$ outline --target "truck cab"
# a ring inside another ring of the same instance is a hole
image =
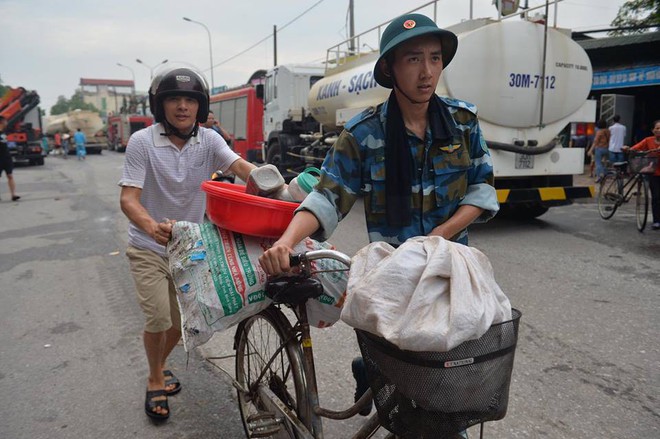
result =
[[[133,133],[149,126],[153,124],[153,120],[152,116],[122,114],[108,117],[108,123],[107,136],[108,142],[107,146],[109,150],[116,150],[120,152],[124,152],[130,137]]]
[[[323,78],[325,71],[325,67],[321,65],[313,65],[293,64],[276,66],[267,72],[265,81],[264,100],[264,119],[263,123],[264,135],[264,146],[263,155],[268,163],[283,164],[288,160],[288,146],[298,145],[300,134],[318,132],[319,124],[310,114],[308,108],[308,95],[310,90],[315,83]]]

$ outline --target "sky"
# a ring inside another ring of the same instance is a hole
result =
[[[137,91],[148,91],[152,66],[156,72],[161,61],[188,63],[198,67],[211,82],[211,55],[213,59],[213,82],[215,86],[237,86],[245,83],[254,71],[271,67],[274,61],[273,26],[277,26],[277,64],[320,62],[325,60],[327,49],[348,38],[348,0],[12,0],[0,0],[0,79],[3,85],[37,91],[41,98],[41,108],[48,112],[59,96],[72,97],[82,78],[135,80]],[[625,0],[565,0],[558,4],[557,25],[575,30],[588,30],[608,27]],[[354,0],[355,34],[363,32],[428,3],[428,0]],[[438,0],[437,5],[437,22],[442,28],[469,18],[470,0]],[[491,0],[473,0],[473,17],[497,17],[497,11]],[[418,11],[433,17],[433,6],[428,6]],[[530,7],[544,4],[544,0],[529,0]],[[209,32],[200,24],[184,21],[184,17],[203,23]],[[550,24],[554,19],[554,7],[550,7]],[[370,47],[377,48],[377,43],[364,39]],[[213,51],[209,52],[209,34]],[[238,56],[252,46],[256,47]],[[146,64],[136,63],[139,58]]]

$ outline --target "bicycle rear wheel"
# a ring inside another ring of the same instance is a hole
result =
[[[643,177],[639,177],[636,183],[636,219],[637,227],[640,232],[643,232],[647,223],[648,209],[648,181]]]
[[[291,423],[281,416],[271,401],[261,396],[259,385],[266,386],[285,406],[296,414],[305,426],[309,427],[309,407],[306,396],[307,389],[302,368],[302,355],[300,347],[293,336],[292,326],[282,312],[274,308],[269,308],[241,323],[236,333],[236,379],[248,392],[238,391],[238,399],[241,416],[247,438],[267,437],[277,439],[293,439],[298,438]]]
[[[619,177],[615,174],[606,174],[602,179],[600,185],[598,197],[598,209],[601,217],[606,220],[611,218],[614,214],[619,206],[622,199],[619,189]]]

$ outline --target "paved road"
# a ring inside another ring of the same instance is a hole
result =
[[[44,167],[17,168],[15,174],[22,199],[17,203],[7,202],[5,185],[1,187],[0,220],[0,327],[3,333],[0,346],[0,438],[240,438],[243,430],[229,383],[202,357],[232,351],[224,333],[189,357],[178,347],[171,364],[184,383],[184,390],[170,401],[174,415],[167,424],[155,428],[142,413],[142,401],[146,369],[140,335],[142,318],[133,296],[133,288],[124,256],[126,221],[118,209],[118,180],[124,155],[108,151],[80,162],[49,157]],[[657,309],[660,295],[660,232],[637,233],[631,209],[625,209],[608,222],[599,219],[593,202],[552,209],[539,220],[523,223],[500,219],[472,229],[471,242],[490,258],[500,285],[523,315],[507,418],[486,426],[486,438],[580,438],[659,437],[660,392]],[[342,409],[353,396],[349,365],[357,351],[351,329],[340,323],[329,329],[314,332],[323,405]],[[333,243],[350,255],[367,243],[358,206],[341,225]],[[327,438],[346,438],[353,423],[343,425],[327,424]]]

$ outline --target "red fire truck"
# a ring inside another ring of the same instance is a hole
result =
[[[116,150],[120,152],[125,151],[130,136],[135,132],[149,126],[154,122],[152,116],[122,114],[112,116],[108,117],[108,132],[107,130],[108,146],[108,150]]]
[[[210,97],[210,108],[221,125],[230,135],[232,139],[231,145],[233,150],[244,159],[253,162],[262,160],[263,128],[263,84],[252,83],[224,91]]]

